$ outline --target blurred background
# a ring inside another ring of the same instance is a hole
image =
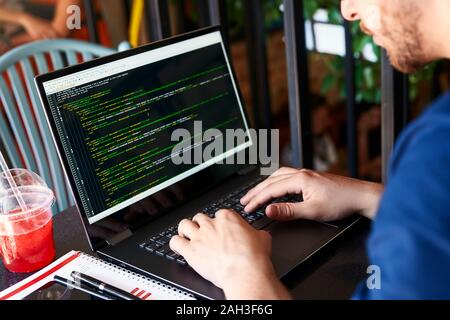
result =
[[[374,181],[382,181],[382,142],[381,135],[382,113],[382,65],[383,53],[372,41],[370,37],[360,32],[358,23],[345,24],[340,13],[339,0],[312,0],[296,1],[296,21],[286,21],[285,11],[286,7],[282,0],[224,0],[220,1],[196,0],[143,1],[139,0],[53,0],[0,0],[0,53],[4,55],[15,47],[34,41],[52,38],[72,38],[96,43],[115,49],[122,41],[128,41],[133,47],[149,43],[158,39],[186,32],[220,22],[226,30],[230,52],[252,124],[257,128],[276,128],[280,130],[281,142],[280,150],[282,163],[286,165],[298,165],[299,161],[292,144],[292,115],[295,108],[289,98],[289,54],[286,50],[286,25],[296,23],[296,37],[301,43],[300,53],[305,49],[299,69],[307,74],[302,75],[301,105],[304,124],[309,127],[312,165],[317,170],[355,176]],[[449,64],[442,61],[429,66],[419,73],[404,78],[403,84],[406,88],[407,121],[413,120],[431,100],[449,88]],[[77,11],[66,11],[71,4],[80,7],[81,27],[70,31],[66,25],[67,16]],[[3,146],[12,142],[2,141]]]

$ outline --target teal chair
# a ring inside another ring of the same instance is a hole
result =
[[[61,167],[57,154],[34,83],[34,76],[83,62],[101,56],[112,54],[117,51],[94,44],[72,40],[61,39],[34,42],[14,49],[0,57],[0,136],[11,166],[15,168],[26,168],[39,174],[55,193],[57,206],[54,207],[54,213],[63,211],[74,203]],[[127,44],[121,44],[120,49],[128,49]]]

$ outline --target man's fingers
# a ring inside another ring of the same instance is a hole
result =
[[[241,200],[241,204],[243,205],[247,205],[251,198],[256,195],[259,191],[266,187],[266,185],[272,182],[280,180],[279,179],[279,177],[287,178],[294,174],[298,172],[299,170],[293,168],[287,167],[282,167],[274,172],[272,175],[262,182],[247,192],[247,193]]]
[[[272,199],[277,198],[284,196],[288,194],[295,194],[300,190],[299,183],[295,176],[291,176],[290,178],[282,179],[275,182],[269,184],[249,201],[245,208],[245,212],[251,212],[258,208]]]
[[[178,230],[179,235],[186,238],[191,239],[192,239],[199,228],[198,224],[190,220],[186,219],[184,219],[179,223]]]
[[[233,210],[229,209],[221,209],[217,211],[215,215],[215,219],[219,220],[223,220],[238,219],[242,219],[242,217]]]
[[[202,213],[198,213],[193,217],[192,221],[196,222],[199,226],[201,226],[208,222],[211,222],[211,219],[206,215]]]
[[[264,188],[267,184],[268,183],[273,180],[273,178],[277,177],[281,175],[285,175],[295,173],[296,169],[284,167],[277,170],[266,179],[248,191],[246,195],[241,199],[241,203],[242,205],[246,205],[251,197],[255,195],[260,189]]]
[[[275,220],[284,221],[288,221],[293,220],[296,218],[295,213],[296,211],[295,204],[289,203],[278,203],[280,204],[275,204],[269,205],[266,209],[266,215],[270,218]]]
[[[169,247],[175,252],[185,257],[185,255],[189,255],[190,250],[189,245],[189,240],[183,237],[175,235],[171,239],[169,243]]]
[[[293,168],[289,167],[282,167],[278,169],[273,173],[269,176],[273,177],[281,175],[292,174],[299,171],[298,170],[298,169]]]
[[[280,175],[293,174],[299,171],[298,170],[298,169],[293,168],[289,167],[282,167],[274,172],[271,176],[276,176]]]
[[[241,203],[242,205],[246,205],[251,199],[253,197],[257,194],[258,194],[260,190],[264,189],[267,185],[275,181],[288,177],[288,175],[283,175],[281,176],[271,176],[266,179],[249,190],[244,197],[241,198]]]
[[[270,184],[275,182],[289,178],[291,176],[288,174],[284,174],[286,175],[282,175],[272,176],[268,178],[250,190],[249,190],[245,196],[241,198],[241,204],[245,206],[249,203],[252,198],[256,196],[259,192],[265,188]]]
[[[273,204],[269,205],[266,209],[266,214],[269,218],[280,221],[288,221],[296,219],[300,219],[317,220],[317,210],[314,210],[314,205],[307,201],[296,203],[281,203]]]

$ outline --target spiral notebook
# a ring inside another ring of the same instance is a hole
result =
[[[194,296],[187,292],[168,285],[153,279],[141,275],[121,267],[84,253],[76,251],[71,251],[45,268],[0,293],[0,300],[20,300],[42,287],[46,284],[52,282],[55,275],[70,279],[70,275],[72,271],[77,271],[83,273],[128,292],[143,300],[193,300]]]

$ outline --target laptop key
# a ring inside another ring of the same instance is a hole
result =
[[[249,214],[246,218],[245,216],[245,219],[248,223],[253,224],[255,222],[255,218],[254,220]]]
[[[155,242],[153,242],[149,244],[145,247],[145,250],[149,251],[151,253],[155,252],[155,250],[161,247],[161,245]]]
[[[182,265],[187,265],[187,263],[185,259],[181,256],[179,256],[176,260],[176,262]]]
[[[148,246],[144,248],[146,249],[145,250],[151,253],[154,253],[155,249],[154,251],[154,248]]]
[[[250,214],[247,212],[242,208],[243,209],[237,209],[236,212],[237,212],[242,216],[246,216]]]
[[[160,256],[163,256],[170,251],[170,248],[168,244],[166,244],[155,250],[155,253]]]
[[[232,201],[224,201],[223,203],[222,201],[222,206],[224,207],[231,208],[235,205],[234,204]]]
[[[150,242],[147,240],[139,244],[139,247],[143,248],[149,244]]]
[[[173,232],[169,232],[165,234],[165,236],[170,242],[170,239],[176,234]]]
[[[165,257],[168,259],[173,261],[180,257],[180,255],[179,255],[173,251],[168,251],[170,252],[166,253]]]
[[[160,237],[162,238],[158,238],[155,242],[161,245],[165,245],[168,241],[166,237]]]
[[[244,211],[244,207],[240,203],[240,199],[246,194],[248,190],[257,183],[252,183],[252,184],[244,187],[228,195],[216,202],[212,203],[201,211],[211,218],[214,218],[217,211],[221,209],[228,208],[234,210],[256,229],[262,229],[273,221],[265,216],[265,207],[263,207],[254,212],[249,213]],[[176,262],[182,265],[187,265],[186,260],[181,256],[171,250],[170,251],[169,243],[171,238],[178,233],[178,225],[174,225],[159,233],[143,241],[139,246],[149,252]],[[286,196],[272,201],[274,203],[295,201],[299,201],[297,197],[290,197]]]
[[[246,219],[250,219],[254,221],[253,222],[261,218],[261,217],[256,214],[256,213],[253,213],[249,214],[246,218]]]

